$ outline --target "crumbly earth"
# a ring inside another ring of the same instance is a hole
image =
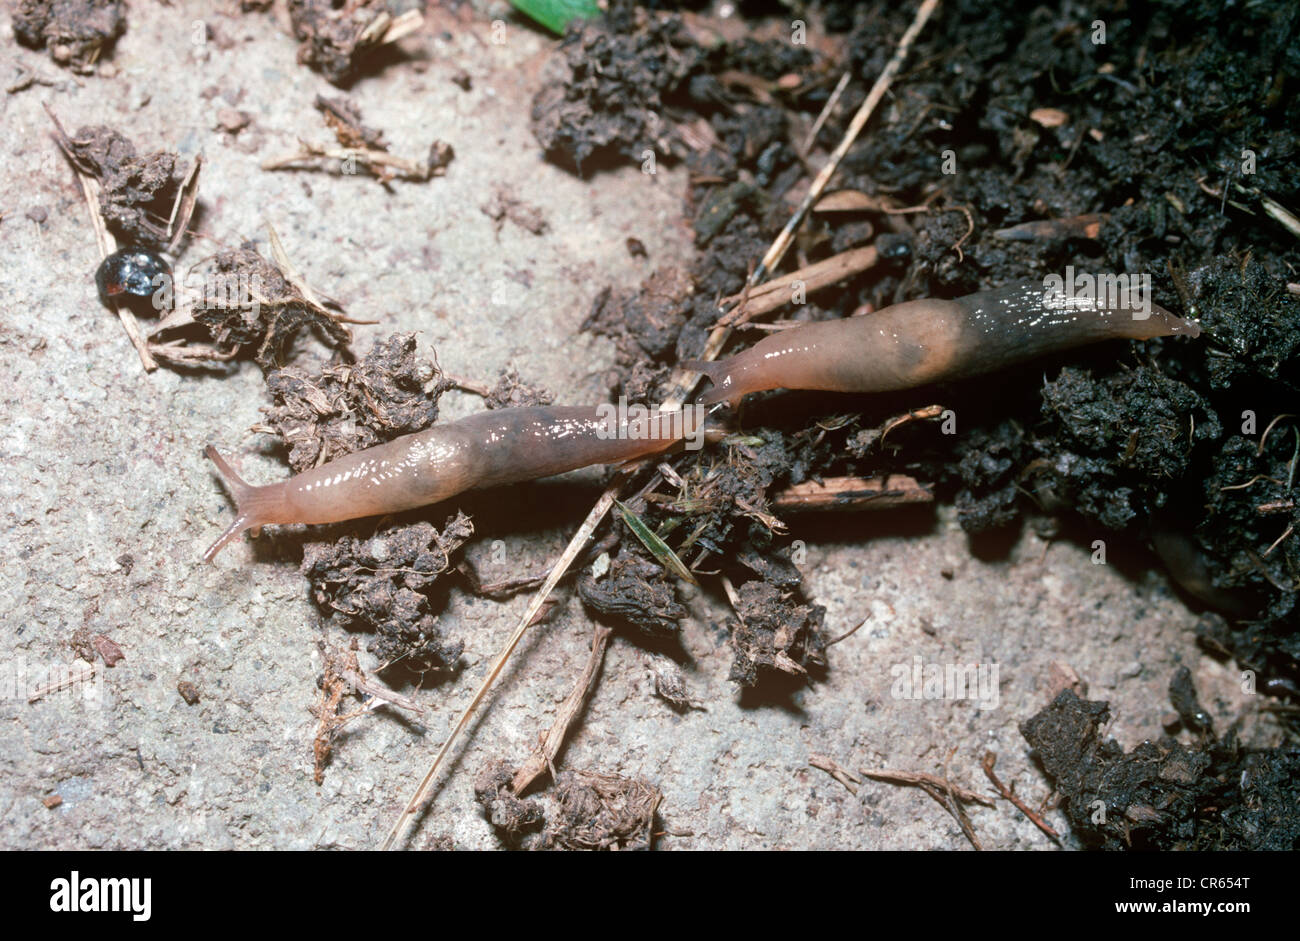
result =
[[[682,214],[686,170],[662,165],[652,177],[633,165],[584,179],[544,162],[527,121],[553,39],[511,19],[504,44],[491,42],[487,17],[430,9],[425,32],[348,91],[397,153],[421,153],[436,136],[457,150],[445,178],[383,187],[366,175],[260,171],[260,162],[295,150],[299,138],[327,141],[312,102],[333,87],[298,62],[296,40],[264,15],[229,18],[201,2],[130,6],[130,26],[94,74],[73,80],[42,53],[14,46],[9,15],[0,18],[5,53],[47,80],[0,97],[5,130],[0,224],[10,262],[0,268],[0,362],[6,418],[0,441],[0,635],[0,846],[7,848],[364,848],[378,844],[531,596],[488,599],[453,589],[437,628],[464,648],[461,672],[427,687],[398,687],[426,709],[419,717],[386,706],[354,720],[335,737],[322,785],[312,780],[321,637],[342,648],[352,637],[310,601],[293,534],[235,544],[210,568],[198,556],[230,518],[230,506],[201,452],[209,441],[240,454],[254,482],[286,473],[278,452],[247,431],[271,404],[261,370],[248,361],[221,371],[144,373],[118,322],[97,300],[92,276],[99,259],[79,188],[48,136],[47,102],[67,128],[103,123],[123,128],[143,151],[204,152],[199,232],[180,267],[252,238],[267,257],[264,220],[271,220],[304,278],[374,326],[353,326],[359,351],[397,331],[413,331],[446,375],[490,385],[507,366],[566,404],[599,401],[611,386],[616,343],[580,330],[602,286],[630,292],[660,267],[689,267],[697,234]],[[966,848],[957,824],[921,792],[867,781],[854,796],[808,761],[824,753],[844,766],[931,771],[988,792],[979,768],[986,750],[998,753],[998,774],[1034,807],[1051,791],[1018,728],[1058,693],[1062,663],[1088,682],[1087,699],[1109,702],[1109,733],[1127,750],[1159,734],[1155,716],[1177,667],[1189,666],[1202,706],[1220,729],[1245,711],[1249,744],[1269,747],[1281,739],[1232,666],[1197,647],[1197,617],[1143,555],[1116,542],[1102,565],[1088,546],[1105,531],[1054,542],[1027,531],[1009,545],[973,544],[950,507],[793,521],[805,591],[831,637],[862,627],[824,652],[828,668],[815,680],[741,692],[732,679],[731,608],[718,588],[680,589],[677,648],[661,652],[618,635],[560,768],[642,782],[661,793],[659,848]],[[452,764],[412,846],[496,849],[503,845],[475,800],[475,780],[497,760],[524,761],[588,657],[593,620],[573,590],[562,587],[559,608],[525,638]],[[544,572],[599,492],[595,471],[463,500],[475,536],[463,551],[485,582]],[[924,664],[997,664],[997,705],[895,695],[918,660]],[[72,644],[85,635],[109,637],[125,657],[86,688],[28,699],[50,670],[82,668]],[[1052,844],[1011,806],[970,810],[986,848],[1048,848]],[[501,184],[546,220],[544,236],[483,212]],[[691,709],[677,711],[657,693],[658,657],[679,663]],[[448,391],[439,402],[444,420],[480,409],[474,396]],[[251,116],[234,134],[221,114],[234,108]],[[1068,834],[1064,812],[1047,810],[1046,819]],[[206,21],[205,42],[194,44],[193,21]],[[629,237],[644,244],[647,258],[628,253]],[[306,361],[329,352],[302,341]],[[360,667],[373,671],[378,659],[362,649]]]

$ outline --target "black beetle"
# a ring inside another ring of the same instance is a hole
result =
[[[146,306],[152,309],[153,305],[141,303],[151,299],[156,291],[171,277],[170,269],[166,261],[158,254],[146,248],[136,246],[119,250],[107,256],[96,271],[95,280],[101,298],[106,303],[113,301],[127,304],[133,308],[143,311]]]

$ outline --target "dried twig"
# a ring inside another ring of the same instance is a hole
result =
[[[832,93],[812,126],[801,147],[801,152],[805,154],[809,153],[821,129],[837,105],[851,78],[851,72],[846,71],[841,77]]]
[[[1048,837],[1059,844],[1059,834],[1036,813],[1032,810],[1008,787],[995,775],[994,768],[997,758],[993,752],[986,752],[982,765],[983,770],[990,781],[1003,797],[1015,806]]]
[[[957,821],[963,833],[976,851],[982,850],[982,846],[976,836],[969,817],[964,808],[954,795],[954,786],[948,773],[949,765],[952,757],[958,749],[953,747],[945,758],[944,765],[944,775],[946,806]]]
[[[861,779],[844,768],[828,756],[817,754],[809,754],[809,765],[824,771],[841,784],[852,794],[857,795]]]
[[[850,477],[827,478],[789,486],[771,495],[770,507],[775,511],[824,511],[884,509],[907,505],[933,502],[933,494],[911,477],[899,474],[870,478]]]
[[[590,655],[582,672],[568,696],[561,705],[550,730],[544,733],[536,751],[514,775],[511,786],[515,795],[523,794],[535,780],[550,769],[568,731],[582,710],[587,698],[594,687],[612,631],[608,628],[598,625],[593,636]]]
[[[379,703],[387,703],[423,716],[425,707],[409,697],[400,694],[380,683],[364,676],[357,670],[345,668],[339,671],[340,676],[360,692],[371,696]]]
[[[983,795],[952,783],[946,776],[942,777],[922,772],[912,772],[862,769],[863,776],[896,784],[920,787],[952,816],[976,850],[981,850],[982,846],[975,835],[962,803],[978,803],[990,807],[995,806],[992,800]]]
[[[433,760],[431,765],[381,845],[381,849],[392,849],[415,822],[417,813],[429,794],[437,772],[449,751],[504,668],[510,656],[528,628],[541,611],[549,595],[581,551],[587,540],[613,505],[614,499],[621,488],[621,482],[607,489],[573,537],[513,631],[499,655]]]
[[[409,10],[394,18],[386,12],[379,15],[357,37],[357,46],[373,44],[378,45],[390,44],[420,29],[424,21],[423,14],[418,10]]]
[[[911,409],[906,413],[890,420],[881,429],[879,444],[883,448],[885,440],[889,433],[901,426],[915,420],[932,419],[941,417],[944,411],[944,406],[936,404],[917,409]]]
[[[1031,221],[994,231],[993,235],[999,239],[1018,241],[1043,241],[1076,238],[1097,239],[1102,226],[1109,218],[1108,214],[1085,214],[1073,217]]]
[[[166,252],[174,257],[185,236],[197,204],[198,192],[198,180],[202,162],[202,155],[198,154],[195,158],[185,178],[180,185],[168,222],[169,241]]]
[[[992,799],[978,792],[951,783],[946,779],[924,772],[897,771],[886,769],[861,769],[860,774],[873,779],[901,785],[936,788],[942,791],[951,790],[955,797],[965,803],[977,803],[989,807],[996,807]]]
[[[474,594],[487,597],[505,596],[524,589],[536,587],[544,581],[545,575],[533,575],[513,577],[492,582],[484,582],[469,561],[462,561],[455,569],[464,576]]]
[[[837,644],[847,639],[852,636],[868,623],[870,622],[873,616],[869,614],[868,616],[844,633],[823,644],[824,649]]]
[[[718,322],[719,327],[737,325],[792,302],[794,286],[801,285],[804,291],[810,293],[853,276],[874,266],[878,260],[878,252],[874,246],[866,246],[841,253],[791,273],[755,286],[747,285],[741,295],[724,299],[724,303],[736,303]]]
[[[28,703],[33,703],[50,694],[76,685],[89,680],[95,676],[97,668],[94,662],[80,667],[76,672],[71,670],[57,679],[39,686],[32,690],[28,698]]]
[[[263,161],[262,170],[275,170],[294,167],[306,161],[321,159],[335,160],[345,166],[349,161],[371,168],[375,176],[385,182],[394,175],[374,171],[373,168],[389,168],[399,171],[403,178],[419,182],[425,182],[444,171],[445,167],[431,162],[421,163],[380,150],[371,148],[328,147],[299,140],[300,149],[296,152]]]
[[[817,200],[894,80],[911,46],[938,5],[938,0],[923,0],[912,23],[903,35],[890,61],[877,79],[852,121],[844,137],[810,187],[809,191],[756,270],[754,278],[760,278],[777,265],[793,241],[794,235],[810,208]]]

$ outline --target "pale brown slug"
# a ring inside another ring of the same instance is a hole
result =
[[[1043,281],[1031,281],[951,300],[923,299],[895,305],[866,316],[804,325],[765,338],[748,350],[717,363],[693,362],[684,364],[712,378],[715,386],[701,399],[704,406],[726,400],[735,405],[746,393],[777,388],[859,392],[885,392],[989,372],[1032,357],[1106,339],[1200,334],[1198,326],[1126,291],[1108,302],[1066,298],[1046,292]],[[207,449],[236,501],[236,519],[203,556],[209,561],[241,532],[268,524],[327,523],[402,511],[439,502],[462,492],[548,476],[593,464],[622,462],[665,451],[684,439],[702,442],[705,416],[702,407],[673,412],[650,411],[630,418],[609,406],[503,408],[442,425],[346,456],[274,484],[253,487],[243,482],[213,446]]]
[[[726,400],[734,406],[747,393],[779,388],[852,392],[884,392],[991,372],[1034,357],[1112,338],[1146,339],[1172,335],[1199,336],[1199,326],[1143,299],[1137,291],[1122,290],[1108,304],[1106,299],[1069,298],[1048,292],[1041,278],[951,300],[923,299],[892,305],[872,314],[840,320],[810,323],[770,335],[743,352],[718,362],[688,362],[683,365],[705,374],[715,384],[700,400],[707,405]]]
[[[270,524],[320,524],[391,513],[437,503],[462,492],[553,475],[594,464],[618,463],[665,451],[684,440],[698,447],[702,442],[704,410],[695,406],[676,412],[603,406],[509,408],[489,411],[444,424],[345,456],[275,483],[255,487],[244,482],[212,445],[205,452],[215,464],[237,504],[236,518],[204,555],[204,561],[212,561],[220,550],[244,531]]]

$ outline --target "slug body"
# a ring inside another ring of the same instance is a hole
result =
[[[1152,303],[1141,304],[1137,292],[1123,291],[1111,302],[1049,294],[1041,278],[951,300],[923,299],[897,304],[865,316],[807,324],[771,335],[739,354],[717,362],[690,362],[685,365],[707,375],[715,385],[700,399],[705,406],[726,400],[734,406],[747,393],[777,388],[855,392],[885,392],[995,371],[1017,362],[1081,345],[1113,338],[1149,339],[1160,335],[1199,335],[1199,326]]]
[[[548,476],[594,464],[621,462],[664,451],[687,438],[697,443],[703,431],[703,409],[689,407],[680,412],[632,409],[622,415],[611,406],[509,408],[484,412],[350,454],[276,483],[260,486],[246,485],[213,446],[206,448],[238,506],[235,520],[203,556],[210,562],[223,547],[245,531],[269,524],[318,524],[392,513],[440,502],[461,492]]]
[[[1235,619],[1248,619],[1258,615],[1264,606],[1261,599],[1248,590],[1220,588],[1214,584],[1211,564],[1191,538],[1175,528],[1171,520],[1152,520],[1150,532],[1153,548],[1178,586],[1204,604]]]

